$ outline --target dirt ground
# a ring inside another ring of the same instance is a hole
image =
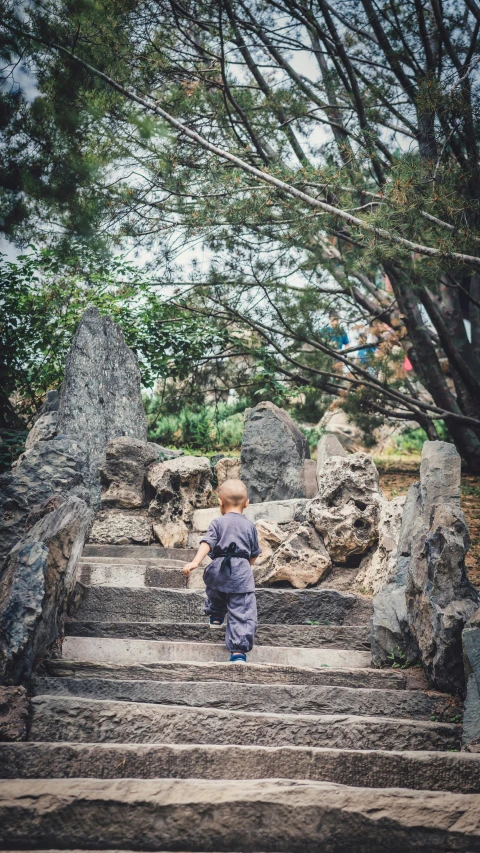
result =
[[[480,477],[464,474],[462,478],[461,495],[461,505],[466,517],[471,537],[471,547],[466,559],[467,572],[470,580],[480,590]],[[419,467],[419,460],[404,462],[400,466],[378,459],[376,461],[379,472],[382,491],[390,499],[396,496],[406,494],[410,485],[418,479]]]

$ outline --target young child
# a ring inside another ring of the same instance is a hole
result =
[[[221,517],[213,520],[201,541],[196,555],[193,561],[185,565],[183,571],[186,576],[199,566],[205,556],[210,555],[212,562],[205,568],[206,598],[205,611],[210,617],[210,626],[214,628],[222,626],[227,613],[226,645],[230,653],[230,662],[246,662],[246,654],[252,649],[257,625],[257,613],[254,576],[251,568],[260,553],[256,528],[242,513],[249,503],[246,486],[240,479],[229,479],[220,486],[218,493]]]

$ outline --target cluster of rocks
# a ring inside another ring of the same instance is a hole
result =
[[[171,451],[152,443],[125,437],[121,437],[108,442],[105,461],[99,470],[102,487],[101,496],[101,508],[97,514],[88,540],[95,543],[147,545],[156,540],[166,547],[185,547],[195,509],[208,506],[212,491],[210,462],[207,458],[183,456],[180,451]]]

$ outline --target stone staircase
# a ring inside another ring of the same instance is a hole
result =
[[[454,698],[428,690],[418,670],[374,670],[369,667],[369,599],[326,587],[302,591],[279,589],[258,589],[259,631],[248,665],[229,664],[221,630],[211,630],[203,613],[203,591],[189,587],[180,569],[193,552],[142,546],[86,546],[61,659],[49,659],[31,682],[32,710],[28,742],[0,744],[0,849],[195,851],[284,851],[288,853],[354,851],[480,851],[480,755],[460,753],[459,708]]]

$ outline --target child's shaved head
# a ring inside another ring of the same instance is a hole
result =
[[[218,491],[218,495],[224,506],[236,506],[234,507],[244,506],[248,500],[248,493],[245,484],[239,479],[228,479],[222,483]]]

